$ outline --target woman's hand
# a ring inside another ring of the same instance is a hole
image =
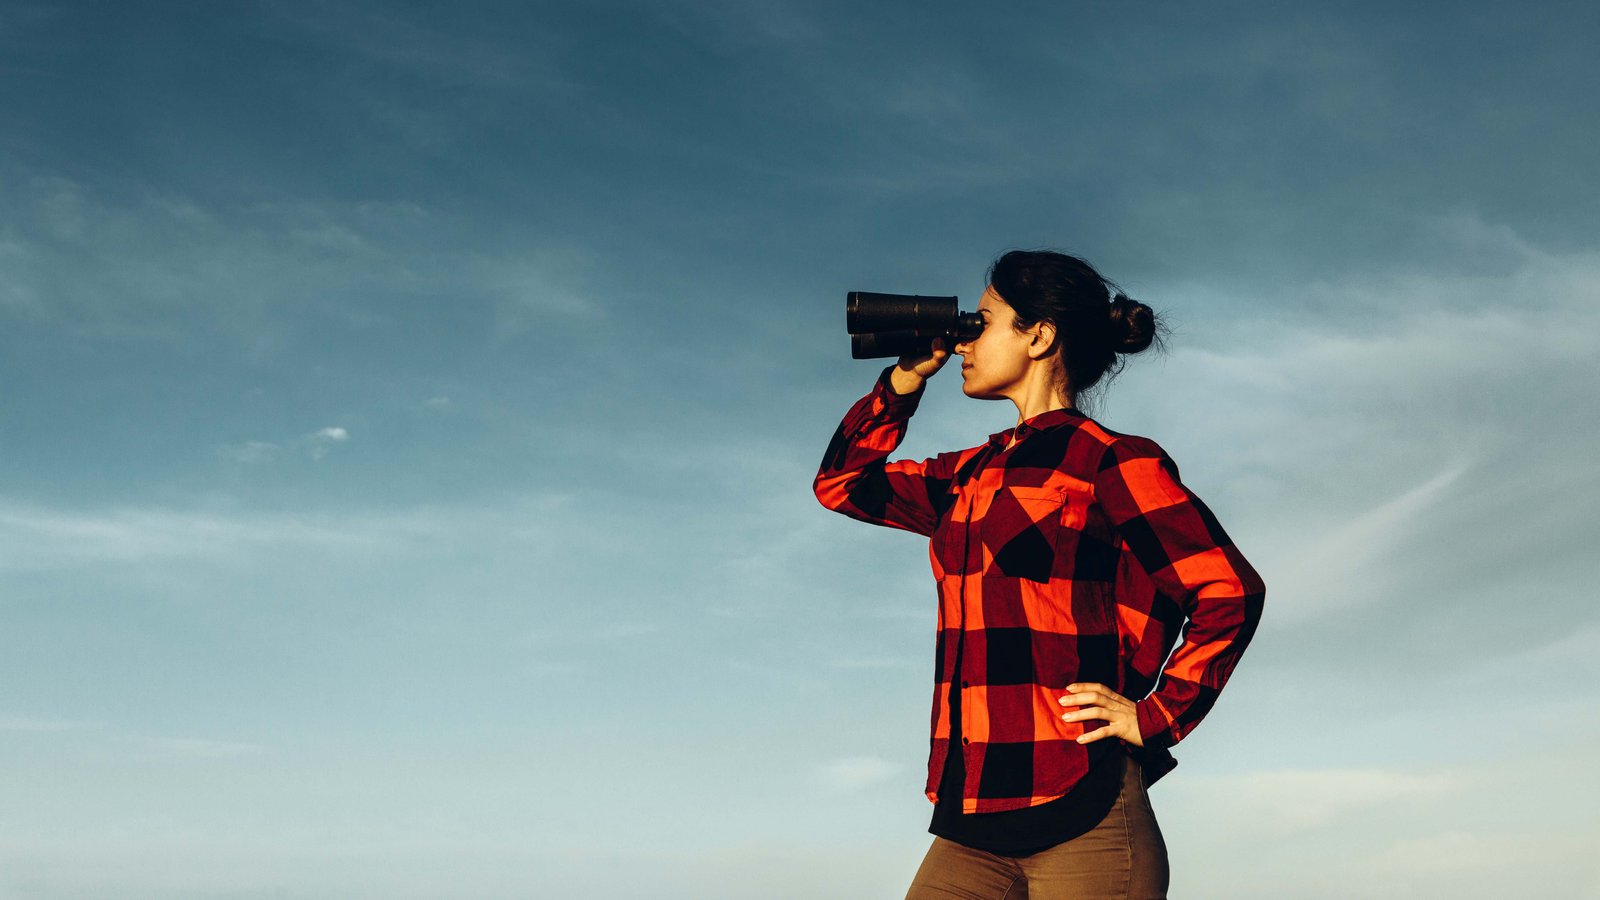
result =
[[[946,348],[942,338],[934,338],[931,355],[916,357],[901,357],[890,377],[891,386],[895,393],[903,395],[915,392],[944,365],[951,355]]]
[[[1143,747],[1134,703],[1100,683],[1076,683],[1067,685],[1066,690],[1070,692],[1057,701],[1064,706],[1076,706],[1081,708],[1064,714],[1062,718],[1067,721],[1105,720],[1108,724],[1078,737],[1077,743],[1088,743],[1108,737],[1117,737],[1135,746]]]

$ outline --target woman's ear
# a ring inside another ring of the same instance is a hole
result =
[[[1027,351],[1031,359],[1040,359],[1048,355],[1055,348],[1057,332],[1054,324],[1046,321],[1042,321],[1035,326]]]

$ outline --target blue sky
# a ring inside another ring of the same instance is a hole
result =
[[[1589,762],[1600,727],[1593,553],[1600,452],[1600,175],[1593,4],[871,4],[763,2],[551,3],[0,3],[0,798],[0,893],[13,897],[898,897],[926,847],[925,754],[934,611],[924,543],[824,512],[808,488],[827,437],[879,367],[849,360],[840,307],[851,289],[979,296],[988,260],[1012,246],[1079,251],[1176,326],[1169,354],[1136,359],[1092,408],[1105,424],[1161,441],[1268,582],[1267,618],[1227,692],[1152,797],[1172,851],[1175,895],[1198,897],[1500,897],[1524,891],[1532,870],[1548,896],[1600,897],[1600,780]],[[919,457],[974,443],[1015,416],[936,379],[901,453]]]

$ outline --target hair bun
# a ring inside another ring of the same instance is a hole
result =
[[[1130,298],[1125,294],[1117,292],[1109,305],[1112,343],[1115,352],[1126,354],[1138,353],[1148,348],[1153,342],[1156,332],[1155,314],[1150,307]]]

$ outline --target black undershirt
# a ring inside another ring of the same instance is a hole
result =
[[[1111,809],[1122,787],[1125,753],[1117,740],[1102,739],[1112,746],[1065,795],[1040,805],[1001,812],[965,814],[961,813],[965,770],[962,746],[959,677],[961,659],[958,648],[955,671],[958,678],[949,691],[951,732],[946,761],[937,793],[938,799],[929,828],[931,834],[980,850],[1012,856],[1027,856],[1087,833],[1100,823]]]

